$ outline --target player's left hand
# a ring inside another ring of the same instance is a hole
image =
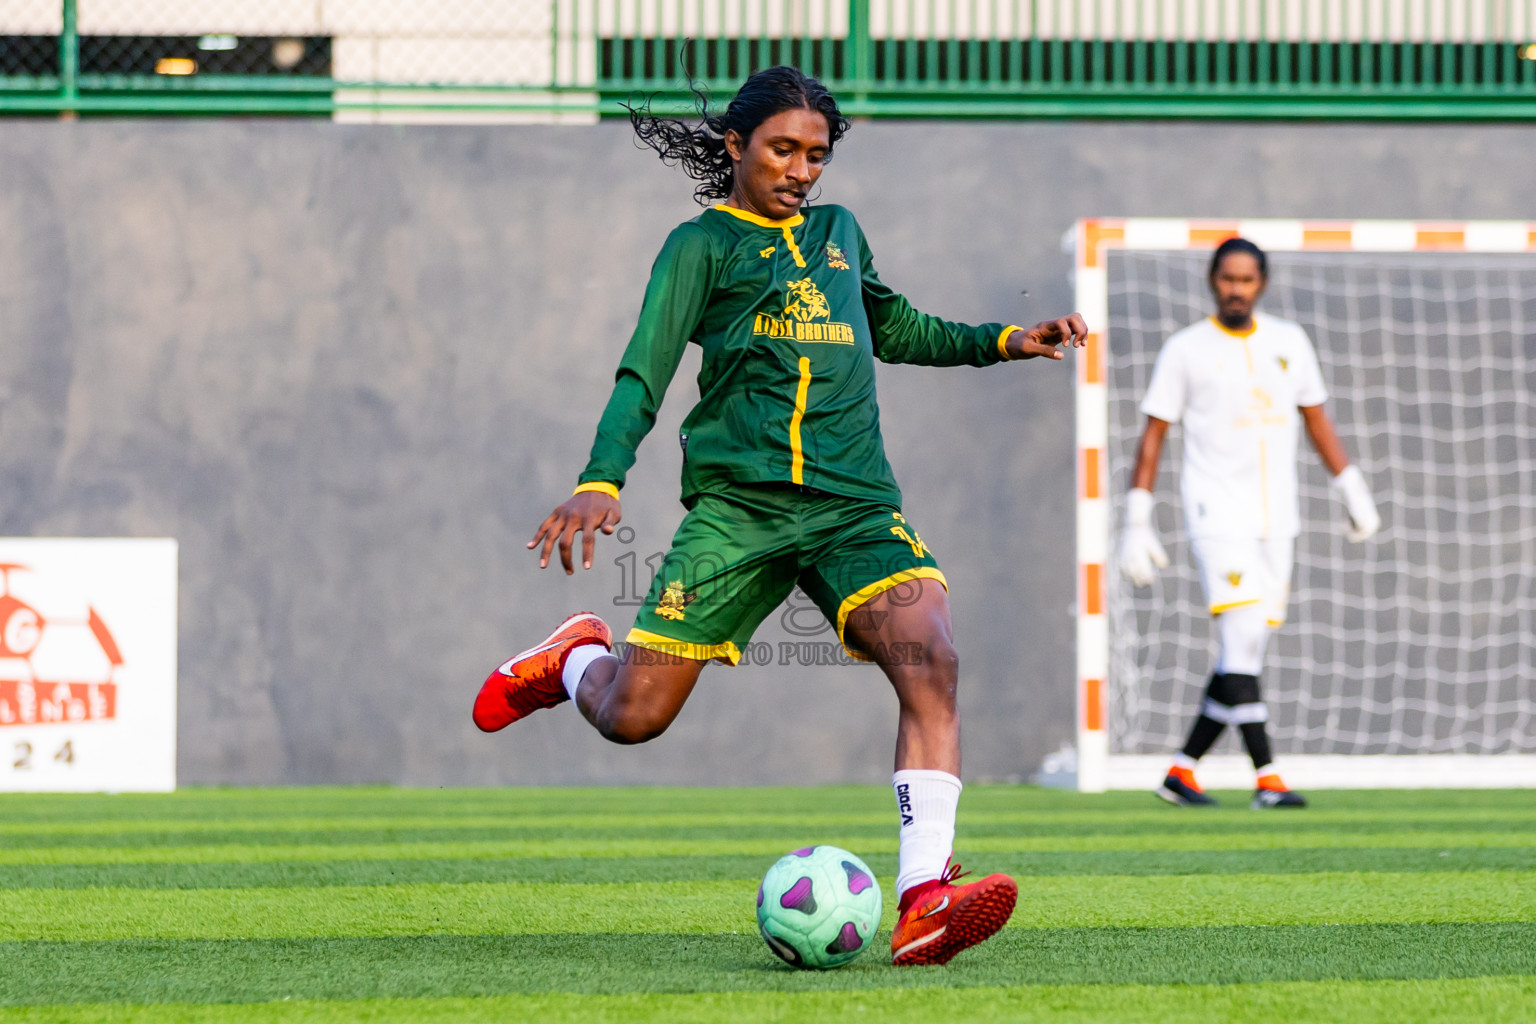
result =
[[[1349,465],[1333,479],[1333,487],[1345,503],[1350,523],[1345,532],[1347,538],[1354,542],[1362,542],[1379,531],[1382,521],[1363,475],[1355,465]]]
[[[1039,323],[1030,328],[1016,330],[1010,333],[1004,342],[1004,346],[1010,360],[1026,359],[1042,356],[1058,360],[1064,357],[1059,346],[1069,345],[1075,349],[1085,346],[1088,332],[1085,321],[1079,313],[1075,312],[1067,316]]]

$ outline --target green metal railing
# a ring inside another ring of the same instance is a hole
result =
[[[793,63],[828,82],[851,115],[914,117],[1181,117],[1523,120],[1536,117],[1536,41],[1516,34],[1536,32],[1536,0],[1397,0],[1423,17],[1392,20],[1393,0],[1333,0],[1322,9],[1339,15],[1311,25],[1313,6],[1300,0],[1219,0],[1190,7],[1181,0],[683,0],[535,0],[547,40],[538,67],[444,68],[405,81],[350,77],[329,62],[330,38],[317,41],[326,58],[297,72],[156,74],[111,67],[112,38],[80,35],[78,0],[62,0],[55,66],[18,75],[6,67],[4,25],[0,23],[0,112],[75,115],[130,114],[391,115],[417,112],[602,116],[622,113],[619,100],[652,95],[657,109],[688,110],[684,71],[715,95],[728,95],[750,71],[775,63]],[[135,45],[161,45],[148,36]]]

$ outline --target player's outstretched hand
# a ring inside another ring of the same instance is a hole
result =
[[[1060,360],[1063,356],[1059,346],[1084,347],[1088,333],[1085,321],[1080,314],[1074,312],[1068,316],[1041,322],[1030,328],[1017,330],[1010,333],[1004,343],[1009,359],[1013,360],[1033,358],[1039,356]]]
[[[1119,562],[1122,573],[1137,587],[1149,586],[1155,581],[1155,568],[1167,568],[1169,560],[1157,537],[1152,521],[1153,497],[1148,490],[1137,488],[1128,493],[1126,521],[1122,535]]]
[[[1346,537],[1353,542],[1362,542],[1379,531],[1381,524],[1381,519],[1367,484],[1357,466],[1349,465],[1333,479],[1333,487],[1345,503],[1350,523],[1345,530]]]
[[[582,567],[590,570],[594,556],[597,530],[610,535],[622,518],[621,505],[616,498],[598,491],[584,491],[574,495],[552,512],[543,522],[527,547],[532,550],[542,542],[539,568],[548,567],[552,550],[558,542],[561,563],[567,575],[573,574],[572,550],[575,534],[583,533],[582,552]]]

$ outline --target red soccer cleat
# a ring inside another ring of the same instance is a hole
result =
[[[899,906],[900,915],[892,936],[892,963],[898,965],[940,965],[946,963],[961,951],[988,939],[1007,923],[1015,907],[1018,891],[1015,881],[1004,874],[993,874],[972,883],[955,886],[954,881],[963,876],[959,864],[947,864],[942,878],[915,886],[902,895]]]
[[[512,657],[489,675],[476,698],[472,713],[473,721],[484,732],[495,732],[539,709],[552,707],[570,699],[561,678],[568,654],[577,647],[587,644],[599,644],[611,649],[612,637],[610,629],[596,613],[581,612],[566,618],[553,633],[538,645]]]

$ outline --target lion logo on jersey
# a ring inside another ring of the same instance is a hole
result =
[[[788,298],[785,309],[785,315],[803,323],[818,319],[830,318],[831,312],[827,299],[808,277],[798,281],[789,282],[787,286]]]

